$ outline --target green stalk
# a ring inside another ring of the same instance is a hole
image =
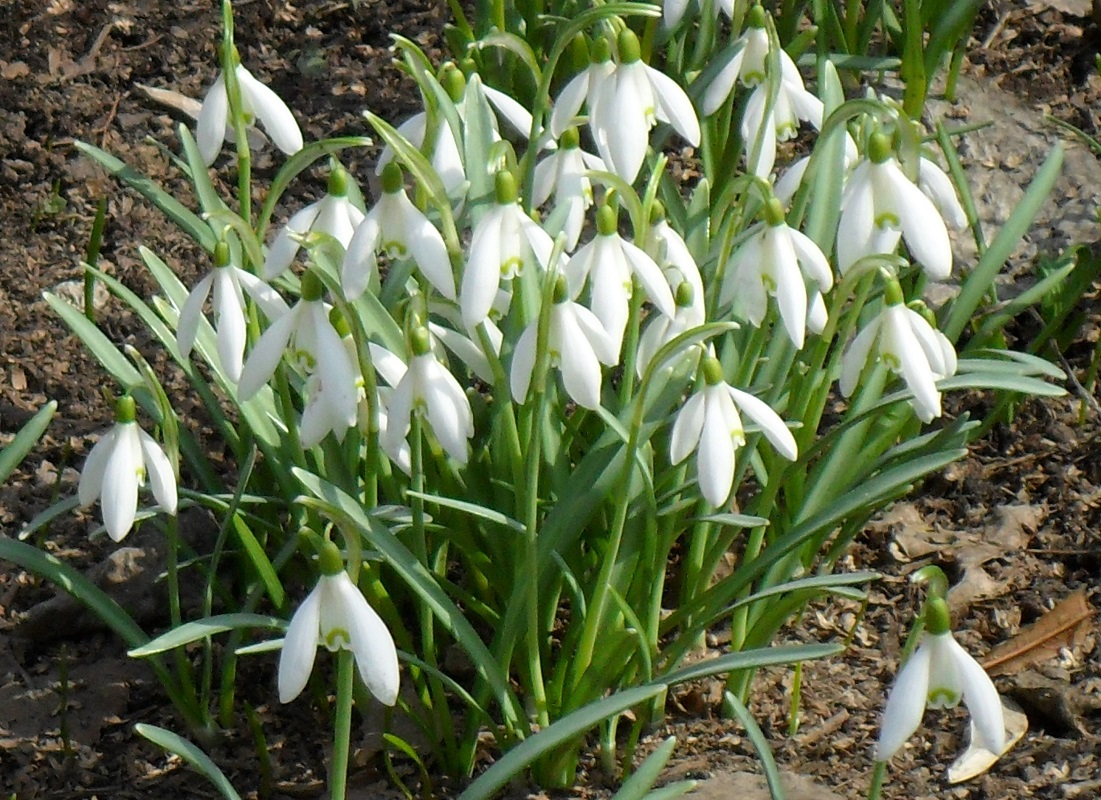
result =
[[[330,775],[330,796],[332,800],[344,800],[346,796],[347,777],[351,744],[351,716],[353,701],[354,673],[353,653],[343,648],[337,651],[337,695],[334,722],[333,754]]]
[[[92,268],[96,267],[100,252],[105,227],[107,202],[106,197],[101,197],[98,202],[92,230],[85,256],[85,264]],[[83,280],[83,289],[84,311],[85,317],[91,322],[95,323],[95,316],[94,299],[96,282],[94,274],[85,269]]]
[[[542,630],[539,617],[540,600],[539,581],[539,539],[538,535],[539,497],[538,489],[541,457],[542,429],[546,414],[546,391],[538,391],[535,396],[535,408],[532,415],[532,433],[527,454],[527,474],[525,485],[526,514],[525,519],[525,548],[522,571],[516,578],[526,584],[527,645],[526,649],[527,667],[535,706],[536,718],[540,727],[546,727],[549,723],[547,699],[542,668]]]
[[[876,760],[874,768],[873,775],[868,794],[868,800],[879,800],[881,796],[887,766],[886,762]]]

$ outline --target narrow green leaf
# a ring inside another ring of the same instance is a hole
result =
[[[0,483],[4,483],[15,469],[35,446],[48,426],[57,408],[57,401],[50,401],[33,416],[19,431],[9,445],[0,452]]]
[[[159,726],[142,723],[137,723],[134,730],[148,740],[166,750],[177,755],[189,764],[212,783],[226,800],[240,800],[240,797],[224,774],[211,759],[194,744],[175,733]]]
[[[214,634],[240,629],[263,628],[285,631],[287,624],[285,620],[275,617],[251,613],[229,613],[187,623],[175,628],[139,647],[129,650],[127,655],[134,658],[141,658],[165,652],[193,642],[202,640]]]
[[[216,238],[208,225],[198,216],[188,209],[163,188],[146,176],[138,172],[114,156],[91,144],[81,141],[75,141],[76,148],[104,167],[116,178],[137,191],[164,212],[171,220],[209,252],[213,252],[216,242]]]
[[[662,676],[660,680],[666,685],[672,685],[742,670],[826,658],[844,652],[845,646],[840,643],[832,644],[816,644],[782,645],[730,653],[693,664]]]
[[[454,509],[474,517],[479,518],[521,533],[526,530],[522,523],[499,512],[474,503],[411,490],[406,490],[406,496],[414,498],[419,498],[436,505]]]
[[[641,800],[650,796],[648,794],[657,780],[673,752],[676,744],[676,737],[672,736],[666,738],[658,748],[647,758],[623,784],[618,792],[613,796],[612,800]]]
[[[769,788],[772,800],[785,800],[786,794],[781,782],[780,775],[767,738],[746,706],[731,692],[726,691],[724,695],[724,703],[734,714],[744,727],[752,745],[757,752],[762,770],[765,775]]]
[[[62,319],[77,337],[82,340],[89,350],[122,387],[127,389],[140,384],[142,380],[139,372],[95,324],[89,321],[82,312],[66,301],[51,293],[45,292],[44,297],[50,306]]]
[[[511,780],[519,775],[542,755],[588,731],[601,722],[656,697],[667,688],[665,684],[656,683],[621,691],[585,706],[563,717],[524,741],[505,754],[483,773],[460,795],[458,800],[487,800]]]
[[[940,328],[951,342],[955,343],[971,320],[998,273],[1022,237],[1028,232],[1040,209],[1052,191],[1062,171],[1063,159],[1063,147],[1057,142],[1043,165],[1016,206],[1005,224],[983,254],[974,269],[964,282],[959,294],[950,304],[946,321]]]

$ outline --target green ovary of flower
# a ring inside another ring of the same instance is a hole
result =
[[[331,651],[335,652],[340,649],[350,649],[351,642],[351,638],[347,630],[334,627],[325,634],[324,641],[325,646]]]

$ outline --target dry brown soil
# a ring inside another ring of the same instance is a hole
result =
[[[174,150],[179,115],[146,99],[137,84],[173,89],[196,98],[214,75],[218,19],[206,1],[4,0],[0,6],[0,201],[5,234],[0,253],[0,431],[11,433],[49,398],[59,401],[58,415],[44,440],[0,494],[0,535],[11,535],[58,496],[70,495],[93,433],[110,422],[103,373],[45,306],[40,293],[81,276],[79,265],[99,198],[107,197],[109,222],[100,264],[140,293],[151,289],[135,248],[147,243],[190,280],[205,266],[199,253],[139,197],[121,189],[74,151],[74,138],[96,143],[187,196],[165,152]],[[1010,424],[997,424],[968,456],[868,530],[846,566],[883,571],[847,656],[804,668],[800,728],[788,736],[791,670],[768,670],[758,677],[754,708],[783,768],[805,789],[791,796],[860,798],[866,790],[878,717],[914,607],[906,576],[921,564],[940,563],[956,583],[963,643],[977,654],[1010,640],[1059,601],[1081,592],[1093,603],[1101,586],[1099,408],[1073,395],[1067,400],[1024,403]],[[175,725],[151,675],[104,632],[80,632],[68,612],[55,613],[28,638],[11,628],[51,592],[21,570],[0,564],[0,795],[29,799],[215,797],[200,779],[131,732],[134,722]],[[308,137],[368,132],[358,113],[365,107],[397,120],[416,106],[411,87],[390,67],[387,34],[400,31],[432,49],[443,21],[443,8],[426,0],[256,2],[238,3],[238,41],[244,62],[292,103]],[[1075,637],[1055,640],[1065,646],[997,678],[1000,689],[1024,708],[1030,728],[1024,739],[985,775],[957,787],[946,784],[943,771],[961,748],[962,712],[928,716],[926,729],[895,759],[885,795],[890,798],[1101,798],[1101,650],[1087,622]],[[1101,84],[1093,66],[1101,35],[1073,2],[1057,8],[1018,0],[990,4],[980,19],[967,74],[1007,90],[1032,109],[1053,114],[1097,135]],[[316,797],[323,792],[325,728],[305,703],[282,709],[271,699],[272,665],[257,658],[244,693],[266,738],[271,774],[265,775],[245,724],[210,750],[244,795],[253,798],[263,783],[277,797]],[[755,796],[739,772],[760,772],[743,731],[717,714],[715,686],[686,688],[671,700],[669,725],[654,733],[681,738],[670,777],[710,779],[707,797]],[[100,562],[110,548],[85,536],[93,520],[77,515],[54,524],[42,546],[83,568]],[[843,636],[858,620],[853,607],[813,606],[786,635],[791,640],[824,641]],[[100,315],[105,333],[156,358],[156,349],[117,301],[108,300]],[[1092,295],[1081,304],[1086,323],[1066,356],[1077,371],[1084,367],[1099,336]],[[355,797],[397,797],[375,760],[355,767]],[[606,794],[607,777],[587,768],[573,797]],[[986,414],[986,397],[953,399],[948,413]],[[345,163],[363,179],[370,153]],[[269,176],[278,161],[261,155],[256,170]],[[437,780],[432,791],[446,796],[456,787]],[[398,762],[403,779],[416,782],[415,770]]]

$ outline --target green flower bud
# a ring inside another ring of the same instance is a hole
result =
[[[311,271],[307,271],[302,277],[301,286],[301,299],[307,301],[317,301],[321,299],[324,293],[324,285],[320,278]]]
[[[401,190],[403,186],[404,176],[401,168],[396,161],[392,160],[384,167],[381,177],[381,185],[384,192],[388,194],[393,194]]]
[[[323,575],[329,576],[336,575],[345,570],[343,557],[338,547],[331,541],[327,540],[323,540],[318,553],[319,567]]]
[[[115,409],[115,419],[117,423],[133,423],[136,419],[136,405],[132,396],[128,395],[123,395],[116,400]]]
[[[424,327],[419,325],[410,332],[410,343],[412,352],[414,356],[421,356],[429,353],[431,346],[428,330]]]
[[[503,169],[497,172],[495,176],[495,195],[497,204],[502,205],[508,205],[516,202],[518,197],[518,191],[515,178],[510,171]]]
[[[705,357],[702,366],[702,371],[705,382],[710,386],[713,386],[723,382],[723,372],[721,363],[713,356],[709,355]]]
[[[599,208],[597,214],[597,230],[599,235],[604,236],[609,236],[617,233],[618,223],[618,217],[616,209],[604,202]]]
[[[940,635],[950,632],[951,628],[950,612],[946,601],[938,596],[927,600],[925,607],[925,622],[926,628],[931,634]]]
[[[639,41],[637,35],[628,28],[624,28],[619,34],[617,38],[617,47],[621,64],[627,64],[639,61],[641,57],[641,50]]]
[[[892,157],[894,153],[890,138],[882,132],[876,131],[869,138],[867,155],[873,163],[879,164],[883,163]]]

